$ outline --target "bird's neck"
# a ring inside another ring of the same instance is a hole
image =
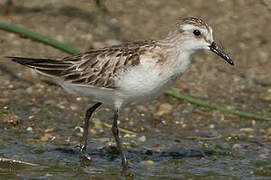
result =
[[[180,73],[182,74],[188,69],[191,62],[191,57],[194,53],[196,51],[192,50],[189,50],[182,46],[185,46],[185,44],[177,43],[173,45],[174,44],[170,44],[164,41],[159,41],[160,50],[161,49],[163,49],[164,50],[160,53],[163,53],[165,57],[168,57],[167,61],[169,62],[167,63],[175,72],[176,73]]]

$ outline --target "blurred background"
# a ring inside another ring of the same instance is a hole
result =
[[[210,52],[200,52],[194,55],[192,66],[172,88],[176,91],[208,102],[243,111],[270,117],[271,113],[271,50],[271,24],[271,0],[208,0],[172,0],[168,1],[158,0],[154,1],[144,0],[99,0],[17,0],[9,1],[1,0],[0,5],[0,21],[29,29],[57,40],[81,51],[119,44],[123,42],[164,38],[179,18],[190,16],[200,17],[213,27],[215,40],[232,58],[235,63],[234,67],[227,64],[219,57]],[[74,147],[81,140],[84,111],[92,102],[83,98],[71,96],[59,87],[39,79],[37,75],[28,69],[11,62],[3,57],[10,56],[60,58],[70,55],[57,49],[5,31],[0,31],[0,143],[0,157],[20,160],[37,164],[37,166],[19,165],[14,166],[6,162],[0,163],[0,172],[3,179],[45,178],[58,179],[90,179],[119,179],[120,175],[119,156],[111,150],[114,143],[109,126],[113,116],[111,109],[101,108],[94,116],[90,130],[89,150],[95,159],[91,167],[80,167],[78,153]],[[251,120],[194,105],[163,95],[152,102],[142,105],[125,107],[120,117],[120,126],[124,129],[121,133],[128,157],[133,165],[134,179],[209,179],[213,178],[226,179],[268,179],[271,175],[271,122]]]

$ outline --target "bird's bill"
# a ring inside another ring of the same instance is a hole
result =
[[[217,46],[215,42],[212,42],[212,43],[209,47],[211,51],[215,53],[227,61],[229,64],[234,65],[233,61],[231,59],[222,49]]]

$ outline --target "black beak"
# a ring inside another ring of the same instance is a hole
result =
[[[209,46],[211,51],[215,53],[227,61],[229,64],[234,65],[234,64],[230,57],[221,49],[217,46],[215,42],[211,42],[213,43]]]

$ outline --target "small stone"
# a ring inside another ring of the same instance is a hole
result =
[[[65,109],[65,106],[61,104],[56,105],[61,109]]]
[[[121,44],[121,42],[113,39],[110,39],[106,41],[106,44],[109,46],[117,45]]]
[[[146,161],[142,161],[141,164],[147,166],[149,166],[154,165],[154,161],[148,160]]]
[[[259,157],[263,159],[266,159],[267,157],[267,155],[265,154],[260,154]]]
[[[267,131],[267,133],[271,134],[271,128],[268,128]]]
[[[47,100],[44,102],[46,105],[50,105],[55,104],[55,101],[51,99]]]
[[[14,87],[15,86],[11,84],[9,85],[8,86],[9,89],[13,89]]]
[[[146,136],[142,136],[137,139],[141,142],[145,142],[146,140]]]
[[[214,124],[210,124],[209,127],[209,128],[214,129],[215,127],[215,125]]]
[[[143,112],[148,112],[148,108],[145,107],[147,106],[141,105],[137,105],[136,108],[138,111]]]
[[[96,130],[91,128],[89,131],[91,134],[96,134],[98,132]]]
[[[40,141],[45,142],[55,139],[55,138],[52,134],[46,133],[41,137],[40,136]]]
[[[43,132],[48,133],[54,131],[54,130],[53,126],[52,128],[48,128],[44,130],[46,131]]]
[[[255,126],[256,125],[256,121],[254,120],[252,120],[252,125]]]
[[[26,90],[26,91],[28,94],[32,94],[33,90],[32,87],[28,87]]]
[[[260,97],[262,100],[269,102],[271,101],[271,88],[270,88],[266,90]]]
[[[267,141],[271,141],[271,136],[267,136],[266,139]]]
[[[83,131],[84,131],[82,127],[78,126],[77,126],[73,129],[76,131],[80,131],[78,132],[83,133]]]
[[[242,128],[241,127],[240,132],[253,132],[255,130],[251,128]]]
[[[271,101],[271,95],[267,94],[269,95],[262,96],[261,99],[265,101]]]
[[[231,147],[234,149],[241,149],[243,147],[239,144],[235,144]]]
[[[36,116],[32,115],[31,115],[27,118],[30,120],[31,120]]]
[[[271,10],[271,1],[269,0],[263,0],[263,2],[267,7],[267,8]]]
[[[268,58],[269,54],[268,52],[264,51],[260,51],[259,53],[262,58]],[[270,1],[271,0],[269,0],[269,1]]]
[[[6,103],[10,100],[9,99],[5,98],[0,98],[0,103]]]
[[[73,112],[74,111],[78,110],[78,106],[76,105],[71,105],[70,108]]]
[[[126,138],[130,138],[132,136],[130,134],[126,134],[122,137]]]
[[[61,41],[59,42],[63,41],[63,36],[61,35],[57,35],[56,38],[56,40]]]
[[[154,115],[159,117],[165,115],[171,114],[173,109],[173,106],[167,103],[163,103],[165,104],[161,104],[158,109],[158,110]]]
[[[32,127],[28,127],[26,130],[30,132],[34,131],[33,130],[33,128]]]
[[[21,45],[21,42],[19,41],[15,40],[11,42],[12,45],[19,46]]]

